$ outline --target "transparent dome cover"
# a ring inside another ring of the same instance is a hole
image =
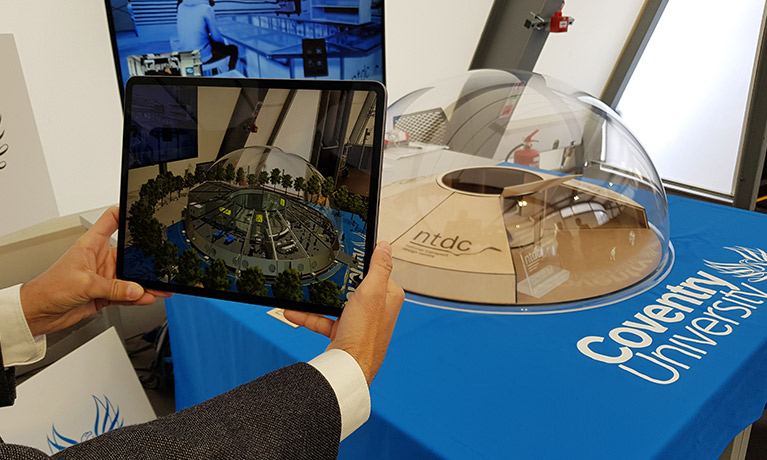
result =
[[[241,169],[240,185],[234,185],[225,180],[207,181],[190,190],[186,234],[192,245],[206,257],[223,260],[226,266],[237,272],[257,266],[269,280],[286,268],[296,269],[301,277],[314,277],[331,269],[337,257],[339,249],[339,236],[332,221],[316,208],[303,202],[294,185],[285,186],[282,181],[289,175],[292,181],[302,177],[307,184],[314,175],[321,184],[322,177],[318,170],[301,157],[272,146],[250,146],[230,152],[214,163],[210,169],[224,171],[230,168],[234,178]],[[246,181],[249,185],[262,184],[257,187],[242,187]],[[277,169],[280,174],[272,174]]]
[[[657,284],[667,273],[673,261],[666,196],[659,177],[647,153],[614,111],[597,99],[541,75],[516,71],[476,70],[414,92],[398,100],[388,108],[379,237],[392,243],[394,262],[393,278],[408,292],[412,301],[444,308],[504,313],[540,313],[602,306],[631,296]]]
[[[296,154],[286,152],[277,147],[271,146],[251,146],[232,151],[219,159],[214,166],[220,165],[225,167],[229,164],[233,165],[235,169],[242,168],[246,174],[259,174],[262,170],[268,173],[277,168],[282,174],[290,174],[293,178],[302,177],[307,180],[314,175],[322,179],[321,173],[302,157]]]

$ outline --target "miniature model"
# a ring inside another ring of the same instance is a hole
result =
[[[660,243],[648,226],[643,207],[624,196],[571,176],[559,177],[508,166],[463,168],[444,174],[390,184],[382,189],[381,215],[392,216],[379,222],[380,238],[391,241],[395,260],[394,278],[408,291],[470,302],[505,304],[532,304],[558,302],[594,297],[625,288],[647,276],[657,264]],[[625,244],[633,232],[635,245]],[[636,268],[637,257],[643,260],[642,268]],[[619,243],[623,258],[617,259]],[[626,262],[632,267],[621,267],[620,262]],[[609,254],[601,260],[595,254]]]
[[[383,156],[393,167],[385,172],[381,198],[380,238],[391,242],[395,261],[392,276],[406,291],[451,302],[417,298],[419,303],[458,309],[503,311],[500,307],[511,306],[515,312],[549,311],[561,308],[588,308],[586,300],[604,296],[615,298],[646,282],[656,282],[673,259],[668,240],[667,207],[662,185],[645,151],[610,108],[584,93],[573,91],[540,75],[496,70],[476,70],[417,91],[389,106],[386,128],[408,143],[389,142]]]
[[[364,136],[350,137],[365,132],[371,122],[370,110],[375,107],[375,94],[364,91],[328,91],[298,90],[291,100],[288,90],[182,86],[138,86],[132,95],[132,123],[127,142],[129,171],[126,203],[128,230],[124,244],[124,274],[131,278],[315,303],[340,309],[359,283],[362,273],[367,224],[372,144]],[[282,140],[297,149],[301,155],[257,143],[267,138]],[[336,118],[348,124],[344,129],[319,130]],[[317,114],[315,118],[305,117],[307,113]]]
[[[203,183],[190,191],[185,219],[187,235],[193,246],[205,256],[223,259],[228,268],[237,273],[250,267],[258,267],[268,278],[288,269],[296,269],[301,278],[315,277],[328,270],[337,258],[348,266],[353,264],[353,258],[339,249],[339,231],[334,223],[307,200],[307,192],[301,189],[283,188],[278,184],[259,184],[257,179],[254,184],[244,185],[213,181]],[[292,172],[305,183],[311,180],[304,175],[321,178],[319,172],[301,158],[274,148],[249,148],[229,154],[212,167],[225,169],[230,163],[238,170],[243,169],[247,175],[258,176],[262,171],[270,173],[268,156],[287,156],[299,167],[287,172],[283,170],[281,178],[290,177]]]

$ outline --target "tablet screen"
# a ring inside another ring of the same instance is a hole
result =
[[[385,92],[380,84],[372,82],[142,77],[129,80],[126,97],[117,275],[150,288],[337,315],[363,278],[374,243],[380,174]]]

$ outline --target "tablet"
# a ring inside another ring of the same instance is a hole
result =
[[[117,263],[117,277],[141,284],[146,288],[338,316],[366,272],[375,243],[382,156],[385,90],[379,82],[160,77],[131,77],[126,88]]]

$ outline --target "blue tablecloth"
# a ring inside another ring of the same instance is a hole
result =
[[[620,304],[578,312],[531,316],[461,313],[405,303],[385,362],[371,388],[372,408],[371,420],[341,444],[339,458],[454,458],[578,458],[665,458],[716,459],[735,435],[760,417],[767,400],[767,275],[740,278],[708,266],[705,261],[735,264],[744,257],[729,248],[767,249],[767,216],[676,197],[668,198],[676,260],[670,275],[655,288]],[[266,315],[266,308],[176,295],[167,301],[179,409],[195,404],[279,367],[315,356],[327,346],[327,339],[302,329],[294,329]],[[635,316],[687,281],[686,292],[702,297],[693,309],[685,302],[665,313],[678,322],[645,321]],[[653,343],[630,348],[634,356],[622,364],[600,362],[578,351],[577,342],[587,336],[604,337],[604,343],[592,342],[589,348],[610,358],[622,353],[616,340],[642,345],[648,336]],[[753,265],[756,270],[767,268],[767,264]]]

